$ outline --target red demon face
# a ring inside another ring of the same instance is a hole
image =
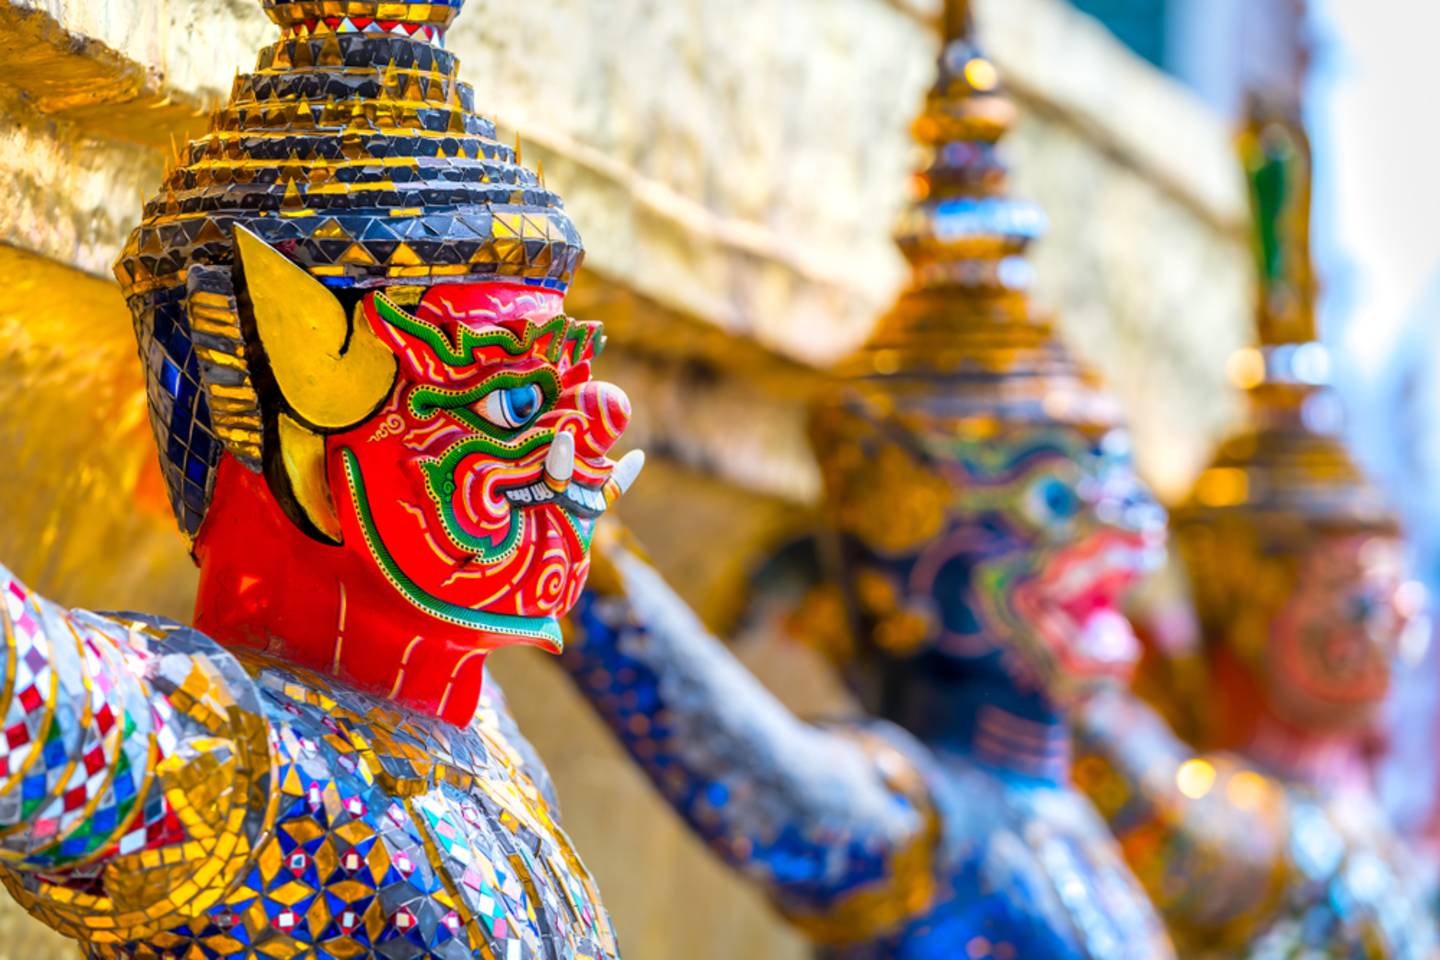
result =
[[[590,362],[601,346],[600,326],[565,317],[561,295],[504,283],[435,285],[408,309],[380,291],[368,294],[360,307],[373,330],[400,358],[395,387],[380,410],[358,427],[328,438],[329,483],[338,500],[347,496],[354,510],[340,510],[346,543],[361,544],[385,578],[411,605],[444,622],[559,649],[558,619],[574,604],[587,574],[589,542],[596,520],[629,476],[612,477],[617,465],[605,457],[627,424],[631,410],[622,390],[591,379]]]
[[[1265,647],[1264,662],[1273,699],[1288,718],[1316,727],[1333,729],[1364,726],[1388,693],[1392,672],[1399,658],[1402,636],[1422,604],[1415,596],[1420,585],[1406,580],[1403,544],[1393,537],[1336,534],[1320,538],[1300,559],[1293,594],[1273,620],[1271,642]]]

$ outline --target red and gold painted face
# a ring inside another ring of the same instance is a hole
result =
[[[227,643],[256,648],[463,724],[478,698],[486,652],[517,643],[560,649],[560,620],[576,602],[589,568],[589,547],[596,520],[637,476],[644,458],[635,451],[617,463],[607,456],[628,423],[631,408],[622,390],[591,378],[591,363],[604,343],[599,325],[568,318],[560,293],[503,280],[391,288],[337,296],[260,240],[237,233],[253,340],[248,340],[266,429],[264,456],[257,468],[229,455],[219,464],[213,501],[195,543],[202,576],[195,625]]]
[[[559,294],[505,283],[435,285],[408,309],[382,291],[367,294],[360,305],[365,321],[400,360],[394,388],[374,417],[327,440],[330,487],[353,508],[340,511],[345,541],[361,547],[390,585],[418,610],[444,622],[559,649],[558,619],[575,603],[587,573],[590,533],[615,490],[606,491],[616,465],[605,457],[629,421],[629,401],[617,387],[591,380],[591,362],[602,344],[600,326],[566,318]]]
[[[1419,611],[1421,587],[1406,578],[1402,542],[1390,536],[1334,535],[1320,538],[1298,559],[1294,589],[1272,621],[1270,640],[1263,653],[1264,677],[1275,706],[1285,717],[1305,726],[1335,729],[1366,722],[1386,696],[1405,631]]]

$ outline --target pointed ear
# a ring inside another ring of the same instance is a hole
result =
[[[275,444],[265,456],[265,471],[276,498],[287,515],[308,534],[326,542],[339,543],[342,535],[325,474],[325,433],[345,430],[367,420],[389,397],[397,375],[398,359],[374,333],[358,303],[352,318],[347,316],[342,303],[322,284],[247,229],[237,226],[234,234],[240,278],[237,288],[259,344],[260,365],[281,397],[267,418]]]
[[[297,423],[317,431],[332,432],[351,428],[371,416],[389,396],[397,374],[397,357],[374,333],[358,309],[352,323],[341,303],[325,286],[249,230],[237,225],[233,233],[245,294],[268,370]]]

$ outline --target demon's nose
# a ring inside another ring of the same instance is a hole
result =
[[[585,417],[585,427],[576,432],[576,453],[583,458],[593,459],[605,456],[619,439],[628,425],[631,415],[630,401],[622,389],[612,384],[592,381],[581,388],[577,401],[577,408]]]

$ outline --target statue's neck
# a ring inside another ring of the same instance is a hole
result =
[[[451,627],[414,609],[352,551],[322,543],[305,535],[281,512],[261,476],[227,457],[221,462],[212,503],[194,551],[201,567],[194,626],[225,645],[260,650],[279,659],[335,677],[365,692],[386,697],[461,726],[469,723],[478,702],[483,676],[484,651],[473,630]]]
[[[1331,792],[1343,789],[1368,789],[1371,780],[1370,769],[1362,739],[1350,731],[1327,733],[1298,727],[1288,723],[1266,707],[1258,712],[1251,734],[1240,749],[1250,759],[1286,780],[1305,784]]]
[[[1067,783],[1070,777],[1071,735],[1063,713],[1036,696],[1026,695],[998,678],[938,679],[920,667],[903,681],[893,685],[885,715],[928,744],[946,752],[959,754],[1000,773],[1051,783]]]

